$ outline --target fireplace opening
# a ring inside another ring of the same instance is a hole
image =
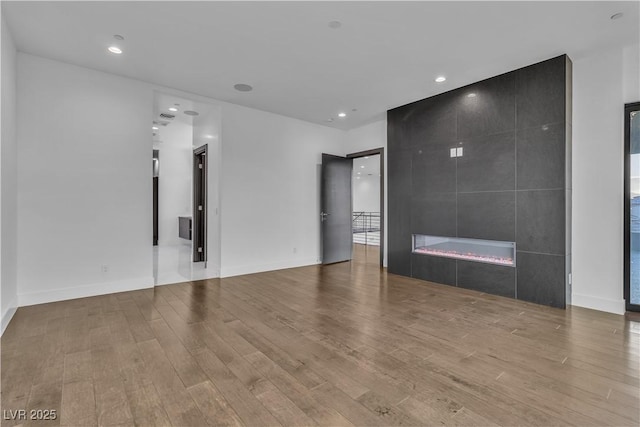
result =
[[[465,238],[445,237],[416,234],[412,234],[412,252],[418,254],[452,258],[485,263],[515,267],[516,265],[516,247],[515,242],[511,242]]]

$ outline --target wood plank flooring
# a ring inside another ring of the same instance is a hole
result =
[[[378,250],[357,245],[355,261],[328,266],[312,266],[237,277],[163,286],[157,288],[20,308],[1,339],[2,425],[88,426],[97,425],[253,426],[528,425],[603,425],[638,426],[640,422],[640,323],[629,318],[578,308],[560,310],[388,274],[377,267]],[[48,421],[4,419],[19,410],[57,410],[57,419]]]

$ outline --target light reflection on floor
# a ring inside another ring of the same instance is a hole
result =
[[[182,245],[162,246],[153,246],[153,263],[154,285],[162,285],[209,278],[218,277],[218,272],[214,271],[214,267],[210,265],[205,269],[204,262],[192,263],[191,245],[181,244]]]

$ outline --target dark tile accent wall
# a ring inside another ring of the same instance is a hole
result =
[[[459,287],[477,290],[497,295],[515,298],[516,284],[516,273],[515,268],[496,265],[458,260],[457,263],[457,284]]]
[[[394,236],[388,243],[388,271],[400,275],[411,276],[411,259],[406,253],[406,248],[411,246],[412,241],[410,224],[412,207],[411,188],[411,153],[407,151],[400,151],[395,153],[387,161],[388,174],[394,177],[393,180],[388,180],[388,236]],[[392,134],[392,126],[389,126],[388,134]]]
[[[520,251],[565,255],[565,214],[566,210],[565,203],[565,189],[556,190],[532,190],[520,191],[516,192],[517,202],[517,231],[516,248]]]
[[[389,272],[563,308],[570,294],[568,280],[570,274],[571,138],[571,60],[564,55],[388,111]],[[411,253],[411,236],[415,234],[474,238],[517,242],[517,264],[515,268]],[[463,157],[450,157],[450,148],[463,147]]]
[[[456,260],[448,258],[425,256],[417,254],[412,254],[412,277],[418,278],[424,280],[455,286],[456,284]]]
[[[516,203],[514,191],[504,191],[500,192],[458,193],[458,201],[457,214],[458,230],[457,237],[509,241],[515,241],[515,218]]]
[[[561,255],[556,255],[540,254],[524,252],[517,252],[517,298],[527,301],[557,307],[564,307],[565,291],[565,256]]]
[[[457,163],[457,178],[456,183],[458,192],[496,191],[513,190],[515,186],[515,163],[516,159],[515,144],[516,138],[514,130],[508,132],[467,139],[462,145],[465,154],[459,158],[450,158],[455,168]],[[488,169],[492,173],[487,173]],[[448,152],[444,154],[449,156]]]

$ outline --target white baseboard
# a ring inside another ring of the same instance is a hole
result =
[[[61,288],[43,291],[24,293],[18,295],[19,306],[27,306],[46,303],[74,299],[136,290],[150,288],[154,287],[154,279],[152,275],[148,277],[144,277],[80,286],[65,288]]]
[[[310,258],[308,259],[297,260],[293,262],[291,260],[273,263],[255,265],[250,265],[227,267],[222,268],[220,274],[221,278],[231,277],[241,275],[257,273],[284,269],[301,267],[320,264],[316,258]]]
[[[0,336],[3,334],[17,310],[17,299],[13,298],[15,299],[9,304],[9,306],[6,311],[2,315],[0,327]]]
[[[617,314],[625,314],[625,300],[614,300],[573,293],[571,297],[571,305]]]

